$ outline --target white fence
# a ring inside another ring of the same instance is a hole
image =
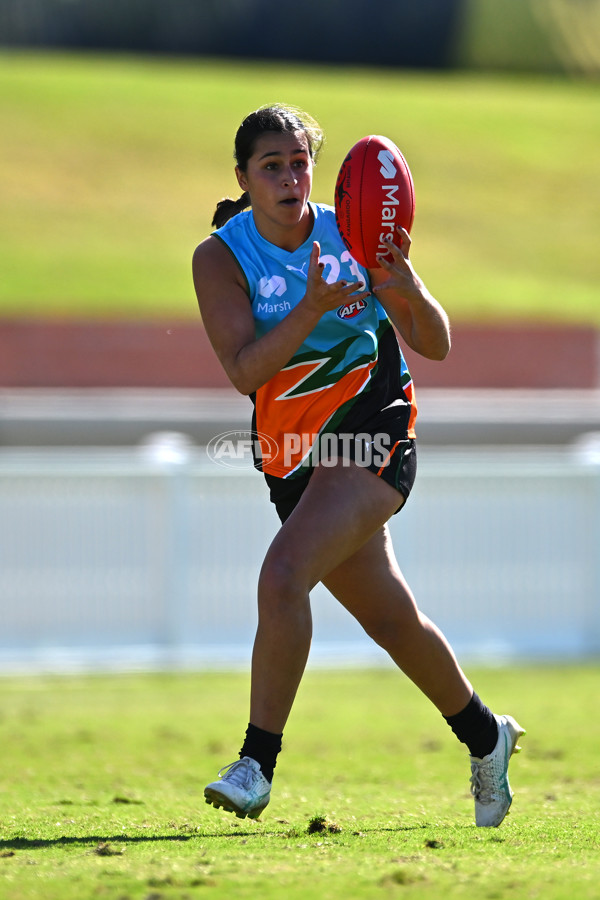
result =
[[[198,447],[188,456],[160,461],[135,449],[114,451],[5,451],[0,454],[0,668],[184,666],[215,667],[248,663],[255,626],[255,586],[262,557],[278,525],[261,476],[251,468],[220,468]],[[417,482],[408,505],[391,523],[397,555],[421,606],[445,631],[460,655],[481,661],[588,656],[600,653],[600,466],[567,450],[461,451],[441,448],[421,452]],[[321,586],[313,592],[315,634],[311,663],[379,663],[385,658]]]

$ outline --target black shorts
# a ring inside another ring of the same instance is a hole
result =
[[[415,480],[417,467],[416,444],[415,439],[396,438],[388,433],[361,432],[355,435],[324,435],[321,444],[322,449],[321,457],[324,461],[335,456],[350,459],[373,472],[397,490],[407,501]],[[264,473],[270,492],[270,499],[274,504],[282,524],[293,511],[306,487],[314,470],[312,466],[304,468],[292,477],[285,479]],[[404,503],[400,503],[396,512],[402,508]]]

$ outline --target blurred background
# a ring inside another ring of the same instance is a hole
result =
[[[314,200],[332,202],[335,176],[348,148],[366,133],[384,133],[398,144],[413,170],[417,201],[412,254],[417,270],[446,307],[453,325],[453,350],[443,365],[406,354],[418,390],[420,473],[410,504],[392,523],[397,554],[422,608],[442,626],[461,655],[495,665],[509,660],[595,658],[600,650],[600,152],[600,0],[400,0],[377,8],[363,0],[306,0],[300,7],[253,0],[1,0],[0,22],[0,668],[15,670],[247,665],[255,624],[255,584],[262,557],[278,525],[261,480],[244,452],[251,407],[229,387],[203,331],[191,285],[191,254],[208,233],[216,201],[235,190],[232,140],[242,118],[255,107],[277,100],[306,108],[323,125],[327,141],[315,174]],[[383,663],[383,659],[322,589],[316,589],[313,664]],[[228,436],[229,458],[220,466],[208,450],[220,435]]]

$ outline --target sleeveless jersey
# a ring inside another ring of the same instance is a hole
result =
[[[405,422],[406,438],[413,438],[416,409],[412,380],[389,319],[378,301],[372,293],[366,300],[353,300],[351,295],[337,310],[327,311],[284,368],[250,396],[254,405],[253,430],[259,438],[253,443],[262,447],[262,458],[254,461],[267,474],[283,478],[300,474],[311,459],[311,451],[322,434],[352,434],[368,431],[369,420],[383,411],[397,422],[399,415]],[[368,271],[356,262],[344,245],[337,229],[333,207],[310,202],[315,224],[309,238],[292,253],[269,242],[258,233],[251,210],[238,213],[213,234],[229,248],[244,275],[254,318],[257,339],[276,326],[305,295],[310,254],[314,240],[320,243],[325,281],[363,281],[369,290],[370,282]]]

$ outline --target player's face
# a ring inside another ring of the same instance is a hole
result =
[[[256,140],[253,154],[249,161],[245,172],[235,169],[241,189],[249,191],[257,227],[263,221],[271,226],[279,225],[285,228],[297,225],[309,215],[308,201],[311,193],[313,165],[306,136],[302,133],[287,133],[267,132]]]

